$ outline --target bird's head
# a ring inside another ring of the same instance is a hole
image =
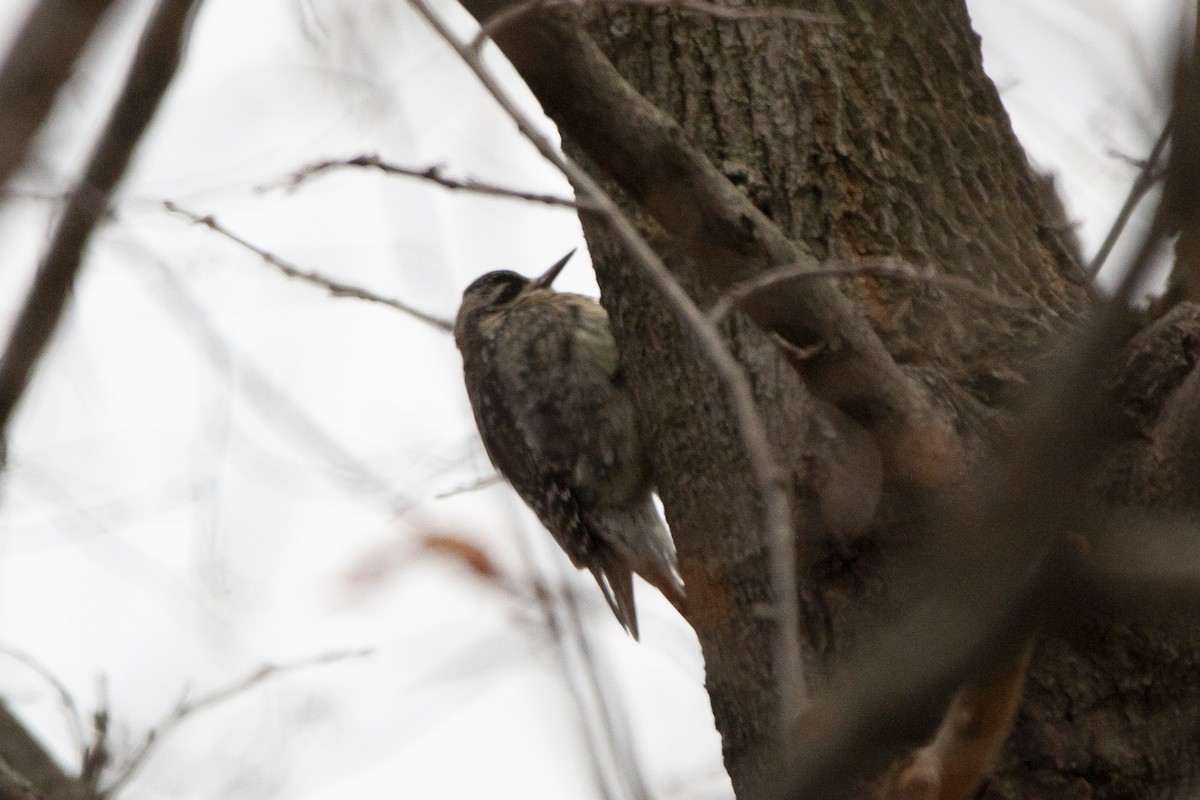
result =
[[[537,278],[529,278],[508,270],[500,270],[487,273],[476,279],[465,289],[458,315],[459,325],[468,317],[481,312],[486,313],[498,311],[524,294],[539,291],[552,291],[551,285],[576,251],[572,250]]]

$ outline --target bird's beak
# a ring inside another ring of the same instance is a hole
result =
[[[535,280],[535,284],[542,288],[549,288],[550,286],[577,250],[573,249],[547,270],[545,273]]]

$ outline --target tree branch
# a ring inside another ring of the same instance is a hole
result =
[[[446,499],[488,488],[503,482],[503,480],[497,472],[474,480],[468,483],[459,485],[439,492],[434,495],[432,499],[439,500]]]
[[[373,652],[369,650],[355,650],[329,653],[285,664],[264,664],[244,677],[216,690],[192,699],[185,694],[163,721],[147,733],[143,741],[118,772],[108,783],[100,793],[100,798],[108,798],[124,786],[143,767],[153,750],[177,727],[195,714],[244,694],[264,682],[277,676],[295,671],[368,656]]]
[[[52,687],[57,696],[76,746],[82,754],[86,746],[82,718],[77,705],[68,690],[51,670],[28,654],[6,646],[0,646],[0,654],[5,655],[23,665],[36,674]]]
[[[851,277],[873,274],[891,278],[938,285],[985,299],[995,304],[1019,310],[1026,310],[1027,306],[962,278],[938,273],[928,268],[922,269],[894,257],[865,257],[857,260],[823,262],[816,269],[800,265],[787,265],[769,270],[753,278],[729,286],[708,311],[708,318],[716,324],[760,291],[771,289],[780,283],[796,279]]]
[[[29,14],[0,70],[0,165],[0,186],[4,185],[23,160],[31,140],[47,115],[58,90],[70,75],[75,62],[102,15],[113,0],[41,0]]]
[[[732,7],[696,0],[520,0],[504,7],[485,20],[481,20],[481,29],[470,44],[471,49],[478,50],[488,38],[494,38],[496,33],[514,21],[524,16],[563,6],[578,7],[589,5],[641,8],[657,8],[702,14],[723,21],[736,21],[774,19],[791,20],[804,23],[834,25],[843,23],[844,19],[838,15],[807,11],[788,7]]]
[[[1196,94],[1200,89],[1200,28],[1193,15],[1192,41],[1181,48],[1176,70],[1172,112],[1168,121],[1171,143],[1170,165],[1164,188],[1164,207],[1170,208],[1172,215],[1168,223],[1168,232],[1177,234],[1174,263],[1168,280],[1168,289],[1156,310],[1161,312],[1182,301],[1200,302],[1200,141],[1200,98]]]
[[[955,693],[936,733],[929,743],[912,753],[911,758],[894,763],[875,798],[881,800],[966,800],[976,796],[976,791],[993,773],[1011,729],[1017,708],[1023,695],[1026,676],[1033,649],[1033,640],[1029,639],[1013,653],[1003,654],[972,677]]]
[[[1134,181],[1124,202],[1099,249],[1088,266],[1087,272],[1093,279],[1098,275],[1140,201],[1162,178],[1161,169],[1166,144],[1170,139],[1171,125],[1168,121],[1147,158],[1141,163],[1139,173]]]
[[[10,770],[29,783],[39,795],[47,800],[97,800],[80,781],[64,772],[57,762],[14,716],[6,704],[0,699],[0,759]]]
[[[395,309],[444,332],[452,332],[455,324],[450,321],[421,311],[398,300],[381,296],[360,287],[332,279],[313,271],[305,270],[288,262],[274,254],[253,244],[226,228],[211,215],[201,216],[185,209],[170,201],[164,201],[163,205],[166,210],[184,219],[207,228],[253,253],[287,277],[303,281],[325,289],[335,297],[347,297],[385,305]]]
[[[0,456],[9,423],[36,366],[56,330],[82,262],[83,251],[127,167],[136,146],[150,122],[179,65],[189,17],[198,0],[160,0],[143,33],[124,86],[87,165],[84,175],[70,196],[0,360]]]
[[[574,200],[547,194],[522,191],[468,178],[458,179],[445,176],[442,166],[436,165],[424,168],[410,168],[383,161],[377,154],[366,154],[347,159],[321,161],[303,167],[281,182],[284,187],[290,190],[318,175],[328,171],[344,168],[373,168],[385,173],[422,179],[452,190],[460,190],[490,196],[511,198],[586,211],[594,210],[587,201]]]

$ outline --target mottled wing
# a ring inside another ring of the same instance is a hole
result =
[[[592,570],[616,616],[632,634],[637,635],[631,572],[634,565],[618,542],[609,539],[607,530],[594,524],[608,505],[622,506],[646,487],[644,466],[640,463],[634,411],[619,382],[617,353],[604,310],[587,298],[561,294],[520,298],[504,317],[504,331],[490,338],[491,362],[512,367],[496,377],[511,402],[511,421],[521,445],[519,452],[491,453],[501,471],[519,470],[530,481],[511,481],[577,566]]]
[[[504,319],[504,327],[514,331],[492,338],[496,362],[513,366],[497,379],[505,384],[504,394],[513,400],[513,415],[527,443],[541,465],[564,477],[584,505],[623,503],[645,487],[646,478],[638,443],[634,410],[619,381],[617,353],[604,310],[592,300],[570,295],[535,295],[518,300]]]

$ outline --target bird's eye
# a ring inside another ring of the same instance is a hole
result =
[[[473,298],[475,302],[491,306],[503,305],[511,301],[530,283],[528,279],[512,271],[502,270],[488,273],[478,278],[468,286],[464,293],[464,298]]]
[[[492,303],[497,304],[504,304],[509,302],[515,298],[520,292],[524,285],[524,281],[509,280],[500,284],[493,295]]]

